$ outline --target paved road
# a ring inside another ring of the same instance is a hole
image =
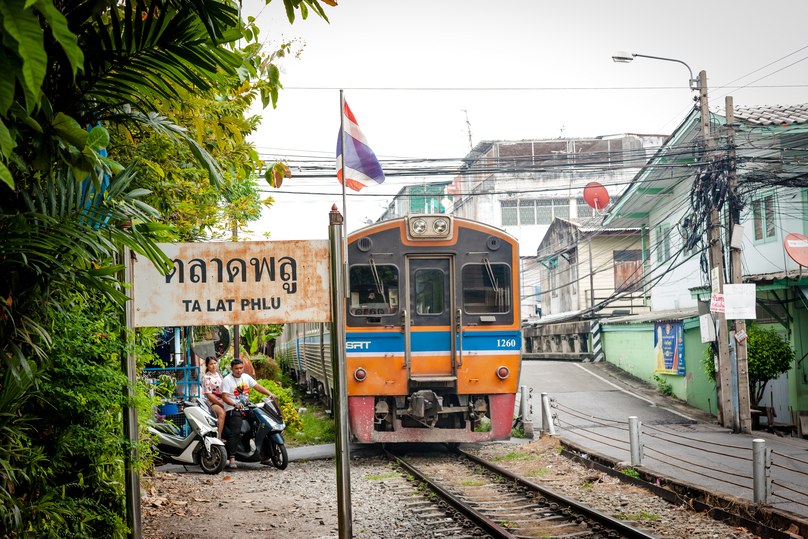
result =
[[[624,461],[630,461],[626,421],[629,416],[637,416],[643,424],[644,468],[732,495],[752,499],[752,475],[751,450],[753,438],[761,438],[774,450],[772,472],[773,492],[808,505],[808,441],[794,438],[780,438],[767,433],[755,432],[754,436],[735,434],[709,421],[707,414],[661,394],[652,386],[629,376],[609,364],[586,364],[567,362],[524,361],[520,384],[533,388],[534,397],[544,391],[556,400],[556,412],[561,428],[560,435],[579,445]],[[808,506],[771,495],[769,504],[808,517]],[[534,399],[534,417],[539,418],[538,399]],[[807,462],[803,463],[788,458],[794,457]],[[803,473],[786,470],[784,466]]]

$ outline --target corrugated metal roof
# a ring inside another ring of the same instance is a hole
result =
[[[772,105],[749,107],[735,107],[735,119],[743,123],[765,126],[777,124],[791,124],[808,123],[808,104],[786,105]]]
[[[808,278],[808,269],[801,270],[790,270],[763,274],[743,275],[743,283],[750,283],[768,282],[772,281],[786,279],[794,279],[800,277],[801,274],[803,278]],[[709,287],[706,285],[701,285],[701,286],[689,288],[689,291],[694,292],[699,291],[707,291]]]
[[[606,325],[638,323],[649,323],[671,321],[677,321],[697,317],[699,313],[697,308],[687,308],[685,309],[678,309],[658,311],[653,311],[648,313],[612,318],[602,318],[599,323]]]

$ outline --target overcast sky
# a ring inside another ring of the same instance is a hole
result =
[[[300,59],[283,60],[282,90],[275,110],[255,108],[264,121],[253,139],[260,153],[294,160],[307,155],[333,159],[339,127],[339,88],[346,88],[346,99],[378,157],[460,158],[469,151],[469,131],[463,110],[467,110],[474,145],[483,140],[507,140],[594,136],[623,133],[669,134],[686,115],[696,94],[688,89],[688,70],[682,64],[639,58],[628,64],[615,64],[610,57],[619,50],[686,61],[695,73],[707,70],[711,109],[724,105],[724,95],[732,93],[736,106],[808,103],[808,39],[793,21],[806,19],[808,4],[804,1],[679,1],[671,2],[579,0],[571,3],[534,0],[408,0],[340,0],[339,7],[325,7],[330,24],[313,15],[289,25],[280,0],[264,7],[264,0],[244,0],[244,15],[256,16],[262,37],[274,42],[297,37],[307,43]],[[327,238],[327,213],[334,202],[342,209],[338,181],[293,179],[271,193],[277,202],[253,228],[256,232],[271,231],[270,240]],[[348,196],[349,230],[359,228],[364,218],[378,219],[390,198]],[[406,180],[391,177],[382,187],[363,189],[362,194],[396,193]],[[334,193],[329,195],[298,195],[291,192]]]

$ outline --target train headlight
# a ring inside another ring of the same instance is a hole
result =
[[[424,234],[427,230],[427,224],[425,220],[421,219],[418,219],[413,222],[412,227],[413,234],[420,235]]]
[[[361,382],[365,380],[367,376],[367,372],[362,368],[360,367],[355,370],[354,374],[354,378],[359,382]]]
[[[437,234],[444,235],[448,230],[448,222],[444,219],[437,219],[433,224],[433,229]]]
[[[496,373],[498,377],[502,380],[504,380],[508,377],[510,373],[508,368],[504,366],[501,366],[497,368]]]

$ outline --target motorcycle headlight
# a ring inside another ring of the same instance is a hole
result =
[[[208,425],[214,428],[217,428],[217,424],[215,420],[209,416],[205,416],[207,421]]]

